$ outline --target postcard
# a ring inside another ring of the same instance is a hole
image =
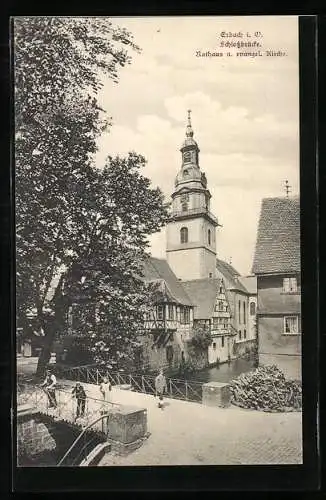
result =
[[[158,17],[17,17],[13,19],[15,146],[16,249],[17,467],[69,467],[162,466],[299,465],[303,463],[302,406],[302,352],[300,216],[299,16],[196,16]]]

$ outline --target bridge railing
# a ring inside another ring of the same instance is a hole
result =
[[[106,377],[113,386],[128,386],[132,391],[155,395],[155,376],[151,375],[135,374],[130,374],[123,372],[111,371],[105,368],[77,367],[75,368],[66,368],[60,371],[60,377],[70,380],[74,380],[85,383],[98,384]],[[167,378],[167,389],[166,396],[171,398],[192,401],[201,402],[202,398],[202,387],[203,383],[191,380],[187,380],[172,378]]]
[[[87,425],[101,414],[108,413],[112,408],[121,406],[120,404],[102,400],[86,395],[84,414],[82,415],[77,413],[77,399],[73,396],[71,391],[60,388],[56,388],[55,395],[57,405],[53,408],[50,404],[51,395],[44,389],[39,386],[31,384],[17,384],[17,405],[28,404],[42,413],[53,416],[54,418],[66,420],[72,423],[77,423],[83,426]],[[94,427],[104,433],[103,420]]]

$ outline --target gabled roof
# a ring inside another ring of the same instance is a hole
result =
[[[240,273],[230,264],[220,259],[216,259],[216,267],[219,272],[223,275],[225,283],[226,289],[232,289],[239,290],[245,293],[248,293],[247,289],[244,286],[239,279]]]
[[[195,306],[194,313],[194,319],[206,319],[211,318],[214,308],[219,286],[220,286],[220,279],[203,278],[205,279],[199,279],[188,281],[182,281],[182,285],[186,292]]]
[[[261,212],[258,227],[258,232],[252,270],[253,274],[300,272],[300,201],[298,196],[291,198],[266,198],[262,200]]]
[[[257,293],[257,277],[255,276],[245,276],[243,277],[239,277],[239,280],[246,289],[250,295],[256,295]]]
[[[148,257],[143,264],[143,276],[145,280],[149,282],[156,281],[164,281],[171,297],[176,302],[183,305],[187,305],[191,306],[193,305],[190,299],[186,293],[181,283],[172,271],[169,265],[166,260],[156,258],[152,257]]]

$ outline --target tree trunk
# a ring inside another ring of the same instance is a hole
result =
[[[62,297],[61,293],[63,277],[63,274],[62,274],[56,288],[54,297],[53,301],[54,311],[54,317],[50,320],[46,320],[42,314],[42,308],[39,312],[40,321],[43,327],[45,334],[43,346],[41,353],[39,357],[38,362],[36,373],[36,377],[43,376],[47,366],[50,360],[53,344],[55,337],[56,332],[62,325],[61,321],[62,319],[62,309],[65,307],[62,303]]]
[[[37,377],[42,376],[43,376],[50,359],[55,333],[55,329],[50,327],[44,338],[44,340],[43,347],[38,360],[37,368],[36,373]]]

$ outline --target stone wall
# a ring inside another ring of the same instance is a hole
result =
[[[55,466],[73,443],[80,433],[82,428],[66,421],[57,421],[47,415],[34,411],[26,412],[21,416],[18,412],[17,425],[17,445],[18,465],[23,466]],[[90,443],[93,447],[99,442],[105,438],[103,434],[101,439],[97,433],[97,440]],[[69,461],[74,460],[74,451],[68,458],[68,462],[63,465],[69,465]],[[87,436],[94,438],[94,431],[87,431]],[[75,451],[77,455],[80,450],[76,447]],[[85,443],[82,439],[81,444]]]
[[[51,435],[48,427],[41,419],[39,415],[27,415],[21,418],[20,418],[17,424],[17,432],[18,456],[27,455],[32,459],[40,454],[44,452],[52,451],[56,449],[56,441]]]
[[[239,358],[244,356],[248,354],[254,354],[257,348],[257,343],[255,339],[252,339],[248,340],[239,342],[235,342],[233,348],[233,353],[236,358]]]
[[[153,338],[152,338],[150,333],[141,338],[142,347],[143,367],[146,370],[157,372],[162,368],[166,371],[177,370],[181,364],[182,358],[182,350],[179,345],[174,334],[171,342],[170,340],[167,345],[160,347],[154,346]],[[172,359],[168,357],[167,349],[171,350],[173,354]]]

